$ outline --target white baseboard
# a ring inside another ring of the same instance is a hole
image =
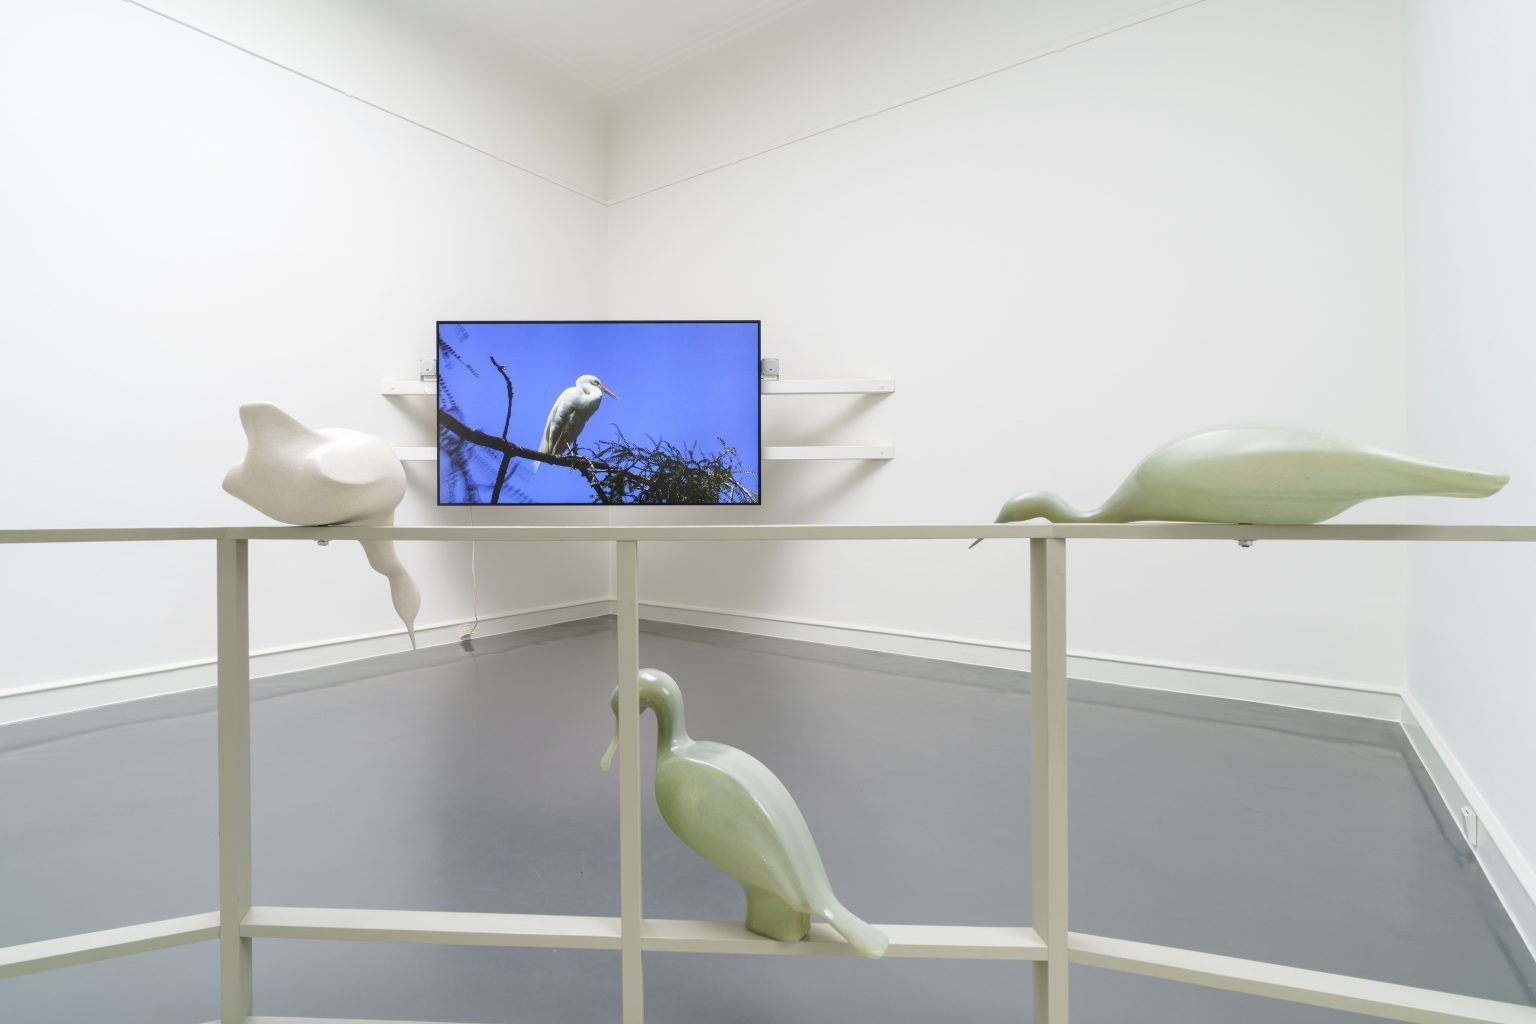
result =
[[[1113,656],[1068,653],[1068,673],[1070,678],[1170,692],[1216,697],[1396,722],[1400,720],[1401,699],[1398,690],[1366,684],[1292,677],[1254,675],[1201,666],[1127,659]],[[948,636],[890,631],[852,625],[717,611],[689,606],[642,602],[640,612],[642,619],[830,645],[1018,671],[1029,671],[1029,645],[979,641]]]
[[[1201,666],[1135,660],[1094,654],[1069,654],[1068,669],[1071,678],[1163,691],[1215,697],[1390,721],[1401,720],[1401,699],[1397,691],[1361,684],[1293,677],[1260,676]],[[642,602],[642,619],[1025,672],[1029,666],[1029,646],[928,634],[905,633],[844,624],[726,612],[681,605]],[[211,686],[217,677],[214,659],[208,658],[118,674],[55,682],[0,692],[0,725]],[[390,631],[252,652],[253,679],[406,651],[404,630]],[[615,613],[612,598],[542,607],[483,619],[475,636],[483,637]],[[417,637],[422,649],[457,642],[459,621],[418,628]]]
[[[211,687],[216,683],[216,662],[211,658],[143,669],[129,673],[61,681],[0,692],[0,726],[136,700]],[[411,650],[403,629],[252,652],[251,675],[255,679]],[[610,598],[542,607],[481,619],[476,638],[612,614],[614,603]],[[418,645],[421,649],[459,642],[459,620],[417,628]]]
[[[1423,709],[1411,695],[1404,694],[1401,721],[1406,735],[1455,822],[1461,823],[1461,808],[1470,807],[1478,817],[1478,839],[1472,851],[1527,947],[1536,957],[1536,872],[1510,839],[1507,832]]]

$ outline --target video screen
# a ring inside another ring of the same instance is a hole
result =
[[[438,322],[438,504],[443,505],[687,505],[760,504],[760,321]]]

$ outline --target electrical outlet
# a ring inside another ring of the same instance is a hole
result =
[[[1469,806],[1461,808],[1462,828],[1464,835],[1471,847],[1476,848],[1479,840],[1479,818],[1474,809]]]

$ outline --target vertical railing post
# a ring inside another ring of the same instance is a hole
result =
[[[1031,666],[1030,679],[1032,750],[1031,766],[1032,906],[1033,926],[1047,946],[1047,959],[1035,962],[1033,979],[1033,1024],[1066,1024],[1068,1017],[1068,959],[1067,934],[1068,872],[1068,822],[1065,540],[1058,538],[1031,539]]]
[[[252,1013],[252,940],[240,936],[241,925],[252,904],[250,746],[248,540],[220,538],[217,542],[217,752],[220,918],[220,1017],[223,1024],[243,1024]]]
[[[617,643],[620,815],[622,1024],[643,1024],[644,1006],[641,941],[642,913],[641,841],[641,763],[639,747],[638,648],[638,544],[634,541],[616,541],[616,587]]]

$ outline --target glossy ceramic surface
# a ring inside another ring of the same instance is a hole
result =
[[[1305,428],[1273,424],[1211,428],[1174,440],[1148,455],[1101,507],[1085,512],[1074,509],[1052,492],[1026,492],[1007,500],[995,521],[1014,522],[1042,518],[1064,523],[1114,523],[1160,521],[1257,524],[1311,524],[1331,518],[1360,502],[1374,498],[1421,495],[1474,498],[1492,496],[1508,482],[1507,475],[1430,462]]]
[[[744,751],[719,743],[693,740],[685,731],[682,695],[677,683],[664,672],[647,668],[639,674],[640,704],[656,713],[658,734],[655,785],[656,803],[669,828],[693,850],[740,883],[746,896],[746,929],[780,941],[797,942],[807,934],[812,913],[821,917],[863,955],[878,959],[889,945],[884,934],[848,911],[835,897],[806,820],[785,786],[765,765]],[[618,744],[618,728],[601,764],[606,771]],[[618,690],[610,700],[617,718]]]

